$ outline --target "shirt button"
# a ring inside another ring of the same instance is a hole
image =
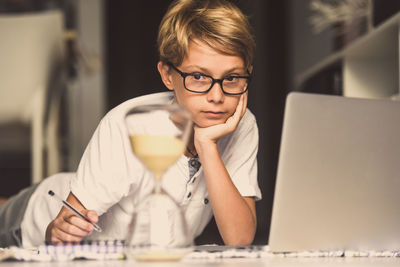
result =
[[[187,196],[187,198],[190,198],[192,194],[191,193],[190,191]]]
[[[192,181],[192,183],[194,183],[196,179],[196,177],[194,177]]]
[[[205,198],[204,200],[204,204],[206,204],[206,206],[209,202],[208,198]]]
[[[196,165],[196,161],[195,160],[191,160],[190,165],[191,163],[191,166],[195,167]]]

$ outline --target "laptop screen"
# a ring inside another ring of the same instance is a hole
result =
[[[269,240],[269,245],[272,251],[279,252],[314,250],[377,250],[400,249],[400,101],[359,99],[334,96],[299,93],[290,93],[287,99],[285,113]]]

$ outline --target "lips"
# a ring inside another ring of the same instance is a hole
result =
[[[203,111],[202,113],[208,118],[215,119],[219,119],[223,117],[225,113],[226,112],[218,111]]]

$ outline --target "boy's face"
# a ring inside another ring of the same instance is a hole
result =
[[[175,91],[175,101],[192,113],[196,125],[200,127],[207,127],[223,123],[234,113],[240,99],[240,95],[227,95],[223,93],[219,83],[215,83],[208,93],[196,93],[186,90],[183,83],[183,78],[179,73],[160,61],[158,67],[164,83],[168,89]],[[175,66],[181,71],[187,73],[199,73],[209,75],[216,79],[223,78],[230,75],[248,75],[242,59],[238,56],[234,56],[222,54],[200,41],[192,41],[189,45],[187,55],[180,66]]]

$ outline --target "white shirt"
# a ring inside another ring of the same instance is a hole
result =
[[[21,225],[22,246],[25,248],[30,248],[37,247],[44,244],[45,240],[45,233],[47,226],[57,215],[62,207],[61,203],[51,197],[48,193],[50,189],[63,199],[66,199],[70,191],[69,185],[70,181],[76,174],[74,173],[59,173],[47,178],[40,183],[33,194],[31,196],[28,202]]]
[[[125,115],[128,110],[136,105],[151,104],[167,104],[173,101],[174,92],[165,92],[143,96],[128,100],[110,111],[101,121],[83,155],[76,174],[71,176],[70,189],[87,209],[96,210],[100,216],[99,224],[104,230],[100,233],[94,232],[89,238],[96,239],[108,239],[112,240],[125,238],[132,214],[141,199],[152,191],[154,183],[153,177],[133,154],[124,120]],[[254,116],[248,109],[236,130],[232,133],[218,140],[218,148],[226,168],[233,182],[242,196],[253,197],[257,200],[261,198],[261,194],[257,181],[257,163],[256,159],[258,147],[258,130]],[[163,176],[162,186],[179,204],[185,208],[185,217],[194,236],[198,236],[210,220],[212,216],[212,209],[208,199],[208,194],[202,167],[190,179],[188,162],[189,158],[182,155],[175,164],[171,166]]]

